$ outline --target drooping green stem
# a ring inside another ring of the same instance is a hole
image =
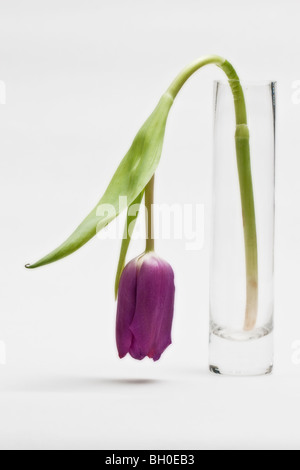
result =
[[[258,301],[258,265],[257,242],[256,221],[250,155],[249,130],[247,124],[247,117],[245,100],[243,90],[237,74],[235,70],[230,63],[221,57],[217,56],[207,56],[191,64],[182,71],[173,82],[166,92],[174,99],[177,95],[182,87],[192,74],[205,65],[214,64],[221,68],[227,76],[233,94],[236,119],[236,132],[235,136],[236,148],[236,154],[240,189],[243,220],[245,251],[246,277],[246,306],[244,330],[252,330],[255,326],[257,321]]]
[[[152,214],[153,216],[152,208],[154,201],[154,184],[155,176],[154,174],[150,181],[147,185],[145,189],[145,196],[146,218],[146,252],[154,251],[154,234],[153,219]]]

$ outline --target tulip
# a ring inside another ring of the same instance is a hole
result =
[[[159,360],[162,354],[171,343],[171,334],[174,306],[175,287],[174,282],[174,273],[172,267],[153,252],[137,257],[126,265],[122,273],[119,286],[116,333],[117,345],[120,358],[125,357],[128,353],[135,359],[142,360],[147,356],[155,361]]]
[[[169,113],[180,90],[190,77],[198,70],[207,65],[214,64],[224,71],[227,77],[233,94],[236,120],[235,144],[243,224],[245,251],[246,285],[245,331],[250,331],[254,329],[257,322],[258,308],[258,257],[255,208],[250,154],[249,133],[244,92],[235,69],[228,61],[219,56],[213,55],[200,58],[184,68],[171,84],[162,96],[153,112],[145,122],[134,139],[130,148],[119,165],[105,192],[96,206],[81,223],[73,233],[57,248],[34,264],[27,264],[26,268],[32,269],[52,263],[64,258],[79,249],[120,214],[123,206],[120,202],[120,196],[127,199],[128,210],[124,237],[122,243],[115,285],[115,292],[117,296],[120,277],[123,270],[127,253],[132,235],[127,233],[128,221],[133,228],[137,216],[132,216],[130,209],[141,202],[145,192],[145,200],[147,196],[146,188],[156,171],[160,161],[164,142],[165,132]],[[146,297],[146,290],[141,297],[138,281],[135,282],[137,293],[134,304],[137,312],[131,315],[139,317],[141,310],[144,317],[147,307],[140,308],[141,298]],[[156,292],[155,298],[159,299],[163,295]],[[152,314],[146,313],[150,318],[155,314],[148,307]],[[150,285],[155,284],[152,278]],[[122,298],[129,295],[123,293]],[[120,304],[126,303],[123,299]],[[136,326],[133,318],[133,327]]]

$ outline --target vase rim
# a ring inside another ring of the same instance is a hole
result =
[[[241,79],[241,80],[236,79],[230,80],[223,79],[221,80],[215,80],[214,82],[216,85],[229,86],[229,82],[230,83],[240,82],[241,83],[243,87],[251,87],[270,86],[274,86],[278,83],[274,80],[245,80]]]

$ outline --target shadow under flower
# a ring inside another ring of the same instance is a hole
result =
[[[133,387],[142,386],[154,386],[163,383],[163,380],[131,378],[120,378],[74,377],[49,377],[47,378],[40,378],[26,379],[21,381],[8,384],[4,387],[0,387],[2,392],[19,393],[76,393],[89,393],[98,392],[107,388]]]

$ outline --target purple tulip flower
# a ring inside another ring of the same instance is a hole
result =
[[[131,261],[124,269],[120,281],[118,299],[116,334],[117,344],[120,359],[128,353],[135,359],[142,360],[147,356],[155,361],[159,360],[162,354],[171,343],[171,334],[174,306],[175,287],[174,282],[174,273],[170,265],[152,252],[143,255]]]

